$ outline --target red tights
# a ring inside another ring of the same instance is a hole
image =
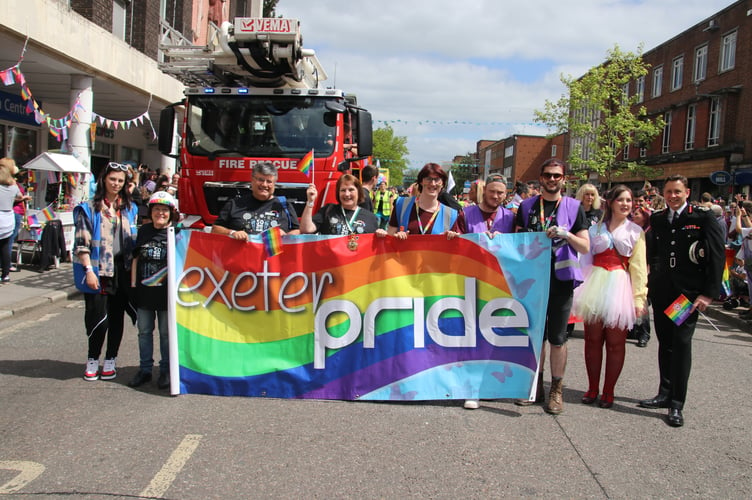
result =
[[[606,358],[605,377],[602,394],[613,395],[616,382],[623,368],[625,357],[626,329],[606,328],[600,322],[591,324],[585,323],[584,328],[584,342],[585,360],[589,384],[589,392],[595,394],[599,393],[600,376],[603,358],[603,347],[605,342],[606,352]]]

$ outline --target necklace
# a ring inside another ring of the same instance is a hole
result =
[[[348,249],[352,251],[356,251],[358,247],[357,241],[359,237],[355,233],[352,227],[352,225],[360,210],[360,206],[356,208],[353,213],[349,220],[348,219],[344,209],[342,206],[340,206],[345,224],[348,231],[348,235],[349,239],[347,245]]]
[[[416,215],[419,228],[421,234],[424,234],[432,228],[434,222],[437,215],[439,211],[439,207],[437,206],[425,228],[423,227],[422,222],[420,217],[419,204],[417,199],[415,204],[416,210]],[[429,210],[423,210],[427,212]]]

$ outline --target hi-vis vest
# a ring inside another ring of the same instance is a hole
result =
[[[441,234],[451,229],[457,219],[458,211],[439,203],[439,208],[433,225],[429,234]],[[414,206],[416,197],[398,197],[395,203],[398,216],[399,226],[407,228],[409,223],[410,213]]]
[[[385,216],[390,216],[392,207],[393,193],[388,190],[382,192],[379,190],[371,192],[373,203],[373,208],[375,213],[379,204],[380,200],[382,203],[382,208],[381,213]]]

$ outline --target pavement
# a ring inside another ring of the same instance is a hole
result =
[[[72,275],[72,264],[68,262],[61,262],[57,268],[41,271],[37,265],[27,264],[18,266],[19,272],[11,272],[11,282],[0,284],[0,319],[27,313],[43,305],[69,299],[81,293],[73,286]],[[738,315],[746,309],[740,307],[730,311],[723,309],[721,302],[714,302],[705,314],[710,320],[711,324],[722,330],[724,325],[752,334],[752,321],[741,319]]]

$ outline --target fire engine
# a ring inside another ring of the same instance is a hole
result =
[[[343,171],[357,172],[372,153],[372,118],[368,111],[358,106],[355,96],[320,85],[328,78],[313,50],[304,48],[298,19],[249,17],[213,25],[206,46],[160,45],[164,61],[160,66],[163,71],[176,77],[186,84],[185,99],[161,110],[159,131],[159,149],[163,154],[179,159],[181,172],[178,190],[181,210],[186,216],[185,225],[198,228],[212,224],[226,202],[249,188],[252,167],[259,162],[271,162],[279,169],[275,195],[285,196],[300,215],[306,200],[305,191],[312,181],[320,194],[315,210],[335,200],[335,183]],[[315,160],[307,176],[299,171],[296,164],[311,150]],[[181,121],[178,143],[175,131]]]

